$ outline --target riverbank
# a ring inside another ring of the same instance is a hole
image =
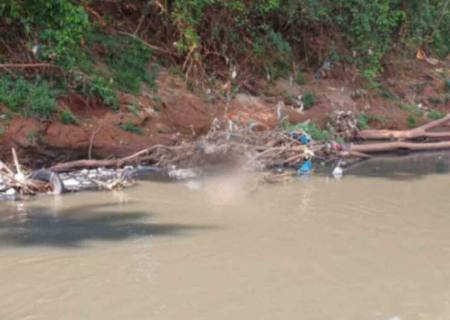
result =
[[[287,130],[300,123],[312,124],[304,126],[316,140],[352,141],[355,130],[374,129],[410,129],[444,116],[450,109],[450,90],[447,86],[450,75],[450,64],[448,60],[431,64],[424,60],[395,58],[387,61],[384,75],[380,79],[379,89],[368,90],[359,82],[355,74],[338,66],[320,79],[316,79],[314,73],[305,74],[305,85],[299,85],[289,79],[283,79],[272,82],[255,78],[254,83],[240,86],[238,92],[229,92],[234,85],[232,81],[224,82],[214,88],[191,88],[182,77],[165,70],[160,71],[156,81],[158,90],[153,92],[144,87],[139,95],[120,93],[120,106],[116,112],[95,98],[87,98],[73,92],[58,98],[58,108],[71,111],[77,121],[68,124],[56,116],[44,121],[34,118],[26,118],[10,112],[1,106],[0,134],[1,161],[11,162],[10,149],[16,148],[22,163],[32,168],[48,167],[56,163],[80,159],[107,159],[124,157],[154,145],[174,146],[195,141],[209,133],[213,123],[250,129],[257,132],[283,129]],[[349,116],[338,124],[335,120],[344,114]]]

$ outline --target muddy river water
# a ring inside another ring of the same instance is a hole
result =
[[[450,319],[450,176],[446,162],[434,162],[420,169],[415,161],[390,165],[368,164],[365,169],[335,180],[322,176],[254,188],[251,181],[240,176],[207,179],[203,181],[171,183],[145,181],[121,193],[80,193],[57,198],[47,197],[25,202],[0,202],[0,319],[36,319],[49,320],[72,319],[172,319],[268,319],[369,319],[392,320],[423,319]],[[379,177],[380,168],[388,173]]]

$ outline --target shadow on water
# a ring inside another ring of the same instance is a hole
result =
[[[450,152],[437,152],[435,153],[417,153],[404,156],[392,157],[386,157],[374,158],[351,166],[345,170],[345,175],[349,175],[361,177],[366,177],[385,178],[393,180],[416,180],[432,174],[448,174],[450,171]]]
[[[88,206],[79,206],[74,208],[59,210],[55,213],[48,209],[40,207],[33,207],[27,208],[26,212],[12,212],[8,214],[3,213],[0,219],[0,246],[47,246],[75,248],[86,246],[88,240],[107,241],[117,241],[154,236],[185,236],[192,232],[218,229],[218,226],[203,225],[152,223],[147,221],[155,214],[149,212],[126,212],[122,213],[106,209],[111,205],[90,205]]]

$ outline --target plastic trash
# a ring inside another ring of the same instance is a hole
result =
[[[299,133],[298,131],[293,131],[290,133],[290,137],[294,139],[299,141],[300,142],[305,145],[309,144],[312,140],[311,136],[308,134],[304,132]]]
[[[177,180],[183,180],[195,178],[198,176],[197,172],[193,169],[173,169],[168,172],[168,176]]]
[[[333,169],[332,174],[333,177],[338,179],[342,177],[343,175],[343,169],[338,165]]]
[[[66,188],[70,190],[73,190],[79,188],[80,184],[81,184],[80,181],[77,180],[73,178],[68,178],[67,180],[63,180],[63,183]]]
[[[315,155],[314,151],[310,149],[307,146],[304,151],[304,159],[307,160],[313,158]]]
[[[11,188],[9,189],[4,193],[8,196],[12,196],[16,195],[17,191],[13,188]]]
[[[313,167],[312,161],[309,159],[310,160],[306,160],[297,170],[297,173],[301,175],[308,174],[312,171]]]
[[[305,144],[305,145],[310,143],[312,139],[311,138],[308,134],[304,133],[303,133],[299,136],[298,140],[303,144]]]
[[[343,146],[340,144],[334,141],[331,141],[330,144],[331,149],[334,151],[339,152],[343,150]]]

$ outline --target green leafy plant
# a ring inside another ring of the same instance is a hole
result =
[[[377,80],[383,69],[385,55],[405,45],[415,49],[421,47],[430,54],[445,58],[450,52],[450,9],[447,1],[399,0],[260,0],[256,1],[240,0],[175,0],[161,2],[162,10],[152,1],[115,1],[106,6],[100,1],[50,0],[1,0],[0,5],[0,25],[6,45],[16,44],[19,50],[26,50],[28,59],[33,53],[33,59],[58,65],[64,72],[67,79],[76,78],[77,85],[67,84],[79,88],[88,95],[98,96],[114,108],[118,107],[117,90],[137,94],[143,83],[155,89],[155,78],[158,71],[157,64],[151,67],[152,49],[140,37],[158,45],[163,52],[174,46],[178,52],[170,52],[164,59],[177,67],[180,74],[196,73],[202,77],[215,74],[215,70],[243,65],[247,74],[258,74],[272,80],[294,74],[297,61],[303,62],[299,69],[306,70],[317,70],[325,59],[335,62],[356,65],[370,87],[381,89],[381,94],[390,99],[395,99],[388,91],[384,92]],[[130,30],[135,22],[139,29],[142,25],[132,19],[140,16],[145,17],[147,27],[134,35],[119,34],[120,30]],[[98,10],[100,17],[92,17],[91,22],[87,11],[93,8]],[[294,81],[302,85],[305,80],[301,72],[297,72]],[[109,27],[95,27],[98,20],[103,20]],[[409,47],[403,52],[413,52]]]
[[[283,130],[289,133],[295,131],[302,130],[309,134],[311,138],[317,141],[328,141],[331,139],[331,135],[329,131],[320,129],[314,122],[310,122],[310,121],[298,124],[292,125],[289,121],[285,120],[280,125]]]
[[[435,110],[431,110],[431,111],[427,113],[427,118],[430,120],[438,120],[446,116],[446,114],[442,112]]]
[[[127,123],[120,126],[122,130],[136,134],[142,134],[143,132],[143,130],[132,123],[130,122]]]
[[[316,97],[314,93],[312,92],[307,92],[303,95],[302,100],[304,107],[305,110],[309,110],[310,109],[315,105],[316,101]]]
[[[365,114],[359,114],[357,117],[357,125],[360,130],[366,130],[370,128],[369,121],[370,119],[368,118],[370,117]]]
[[[111,70],[115,85],[120,89],[132,93],[139,93],[141,83],[145,82],[152,88],[156,87],[155,80],[158,68],[154,66],[150,73],[148,65],[151,55],[151,50],[142,43],[129,37],[104,35],[100,34],[97,38],[98,43],[106,49],[106,62]]]
[[[83,6],[76,4],[69,0],[4,0],[0,5],[0,21],[5,21],[8,25],[16,30],[21,32],[29,38],[34,38],[37,43],[35,53],[41,59],[55,61],[62,66],[71,69],[77,62],[75,58],[76,52],[81,50],[81,45],[85,36],[90,30],[90,25],[87,13],[85,11]]]
[[[400,107],[403,110],[409,113],[412,113],[418,116],[422,116],[423,115],[423,111],[419,107],[418,105],[410,104],[401,104]]]
[[[108,79],[100,75],[93,75],[86,91],[89,95],[98,96],[102,99],[104,103],[108,105],[114,110],[118,110],[119,106],[119,100],[116,88],[114,87],[112,79],[108,80]]]
[[[412,129],[416,127],[417,127],[417,120],[415,116],[413,115],[409,115],[407,118],[408,127]]]
[[[51,114],[56,110],[56,94],[54,90],[52,90],[47,82],[43,80],[37,81],[29,81],[23,78],[19,78],[15,79],[8,76],[2,76],[0,79],[0,102],[13,111],[28,116],[35,116],[46,119],[50,118]]]
[[[65,110],[60,113],[60,118],[63,123],[67,125],[71,124],[75,124],[79,123],[79,120],[71,111]]]

